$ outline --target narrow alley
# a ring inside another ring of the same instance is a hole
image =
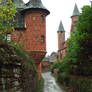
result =
[[[50,72],[46,72],[48,73],[43,73],[42,75],[44,79],[44,87],[43,92],[66,92],[64,90],[60,88],[58,84],[57,84],[55,79],[51,74]]]

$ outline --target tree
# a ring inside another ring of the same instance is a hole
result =
[[[64,63],[68,65],[67,69],[64,70],[69,70],[67,71],[71,73],[70,74],[85,76],[92,75],[92,67],[91,69],[92,63],[92,7],[88,6],[84,6],[82,9],[82,12],[79,17],[79,21],[76,25],[76,29],[72,34],[71,38],[68,40],[67,45],[68,43],[66,58],[65,56],[64,62],[65,62],[67,63]]]
[[[12,1],[13,0],[7,0],[5,3],[5,5],[1,4],[0,5],[0,40],[2,36],[2,34],[8,33],[6,32],[10,31],[14,30],[13,24],[15,15],[17,12],[15,7]]]

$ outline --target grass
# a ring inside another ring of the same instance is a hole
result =
[[[37,88],[37,92],[42,92],[43,88],[44,80],[41,76],[41,78]]]

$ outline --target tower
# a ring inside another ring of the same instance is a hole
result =
[[[34,61],[36,67],[38,71],[38,79],[40,79],[41,71],[41,62],[44,57],[46,53],[46,16],[50,13],[43,5],[41,1],[42,0],[29,0],[29,1],[26,5],[26,6],[24,5],[22,0],[15,0],[14,2],[19,11],[16,17],[17,21],[15,24],[15,27],[16,31],[14,32],[12,32],[12,41],[21,43],[25,45],[25,48],[23,48],[27,51]]]
[[[73,15],[71,16],[72,22],[71,27],[71,31],[72,33],[75,29],[75,26],[78,21],[78,17],[80,13],[78,9],[77,5],[76,3],[73,11]]]
[[[65,32],[62,22],[60,22],[59,27],[57,32],[58,34],[58,58],[59,60],[62,59],[62,52],[61,52],[64,47],[65,37]]]

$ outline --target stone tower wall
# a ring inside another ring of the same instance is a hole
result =
[[[77,28],[75,26],[78,21],[78,16],[74,16],[73,18],[72,16],[72,21],[71,28],[70,32],[72,32]]]
[[[36,67],[38,71],[38,79],[40,79],[41,73],[41,62],[44,57],[46,53],[46,14],[44,12],[36,11],[31,12],[27,11],[29,12],[25,13],[25,23],[26,29],[24,30],[20,29],[22,30],[17,30],[14,32],[12,32],[12,41],[14,42],[18,42],[23,44],[24,46],[24,48],[27,52],[28,50],[28,52],[33,59]]]
[[[62,52],[61,52],[64,47],[65,37],[65,32],[58,32],[58,59],[61,60],[62,58]]]

